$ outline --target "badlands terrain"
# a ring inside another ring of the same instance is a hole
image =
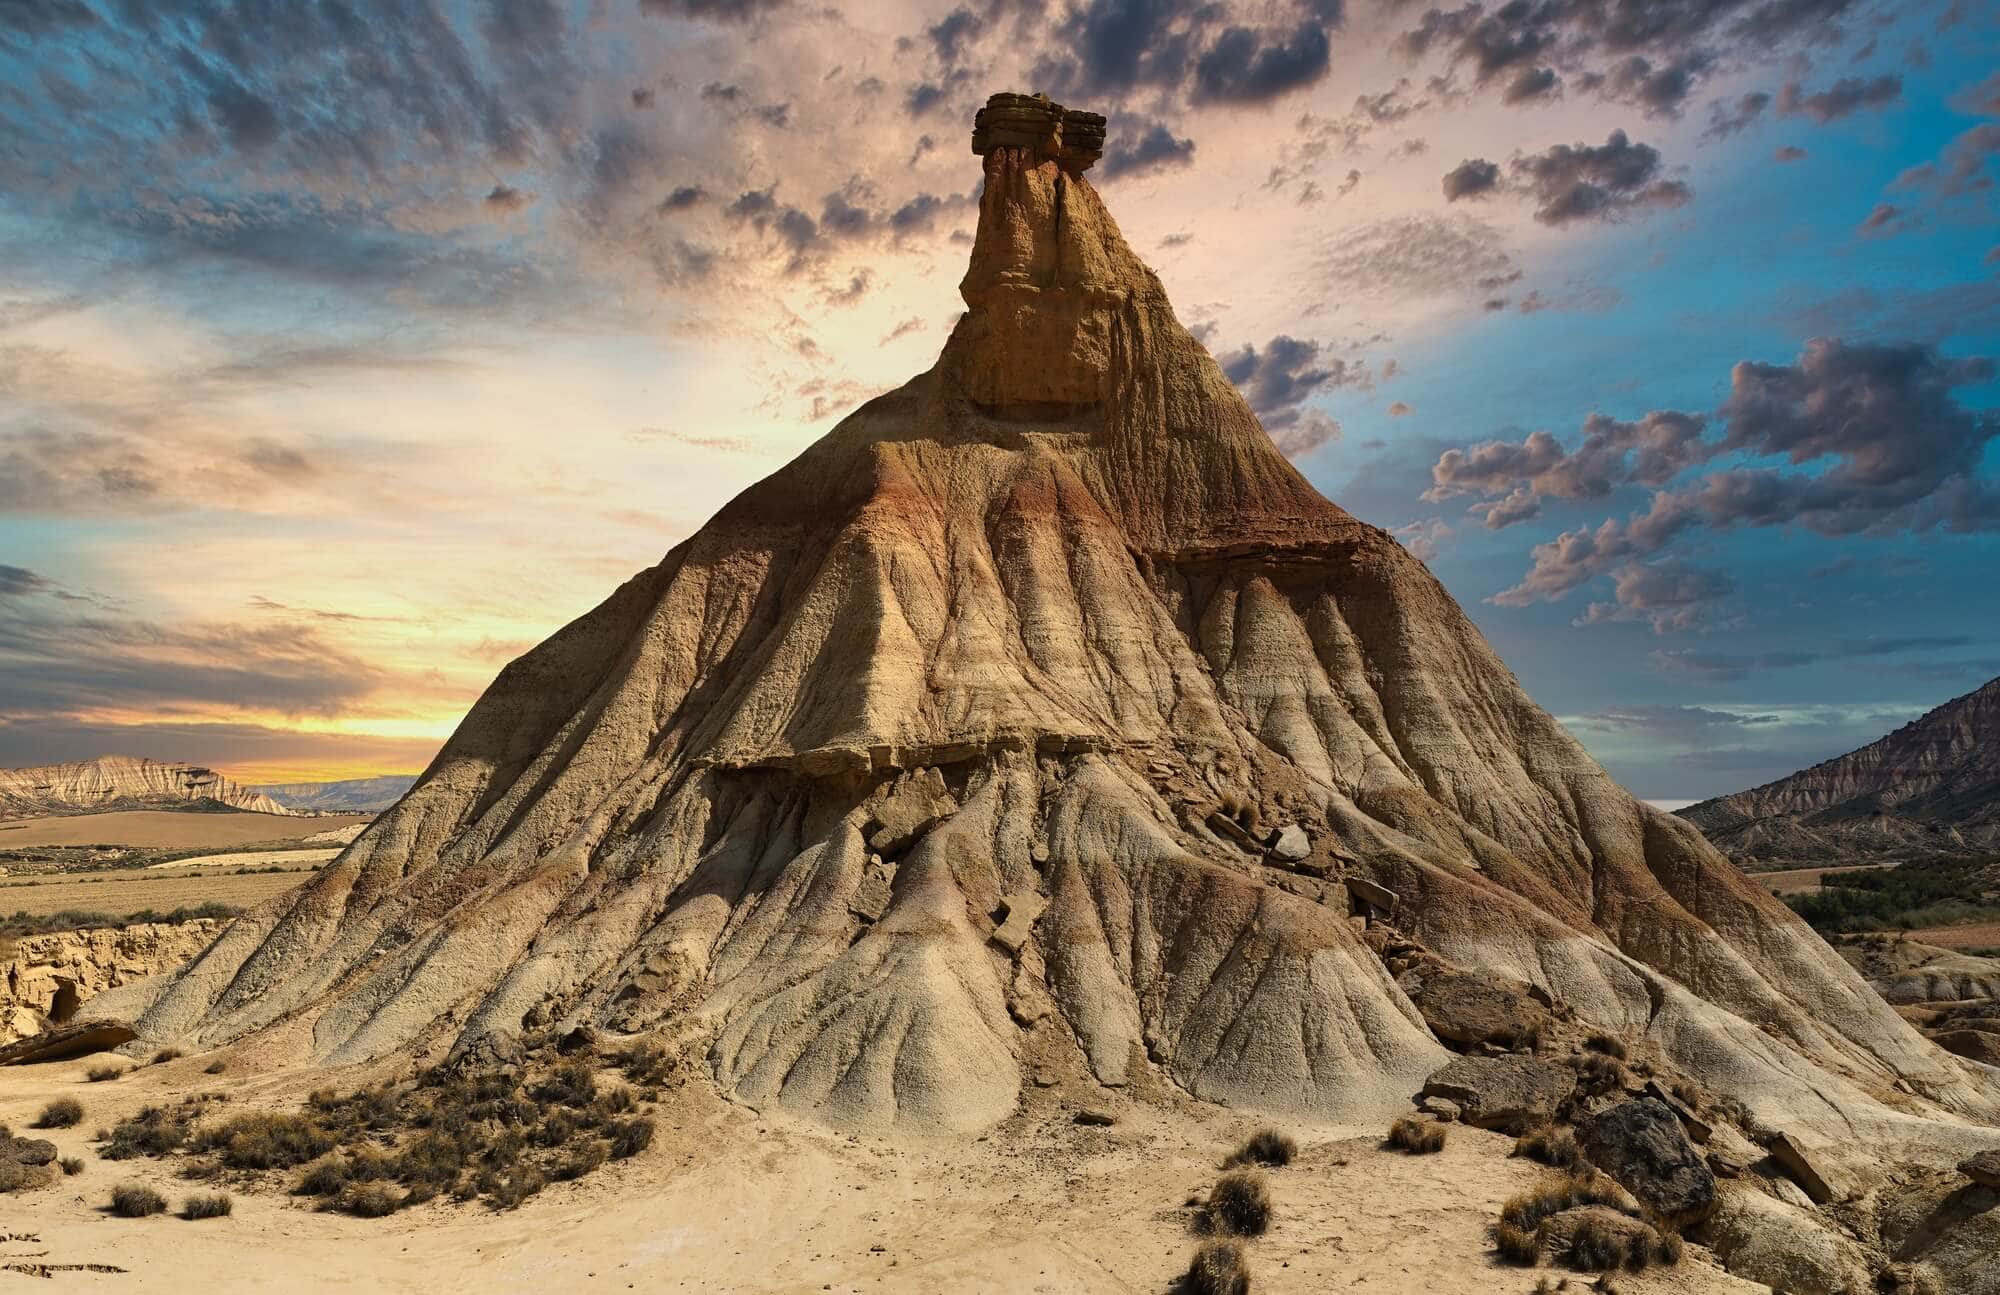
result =
[[[559,1284],[611,1290],[1376,1291],[2000,1291],[2000,1071],[1928,1039],[1785,905],[1682,820],[1635,801],[1529,696],[1421,561],[1317,493],[1284,458],[1121,236],[1086,174],[1104,146],[1101,116],[997,95],[973,129],[985,177],[960,320],[933,369],[863,407],[594,609],[506,668],[413,789],[302,885],[249,910],[178,970],[107,988],[57,1027],[1,1053],[0,1117],[15,1127],[7,1261],[107,1285],[486,1290]]]

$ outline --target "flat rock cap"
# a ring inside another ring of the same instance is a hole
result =
[[[1103,153],[1107,122],[1103,115],[1065,107],[1040,94],[1032,95],[1004,92],[993,95],[975,117],[971,150],[982,157],[1001,147],[1032,149],[1039,160],[1055,160],[1073,174],[1087,170]]]

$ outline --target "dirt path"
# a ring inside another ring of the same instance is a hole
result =
[[[1261,1122],[1222,1109],[1140,1110],[1110,1128],[1080,1128],[1052,1103],[979,1139],[936,1142],[849,1137],[726,1104],[704,1086],[682,1091],[648,1152],[574,1183],[553,1185],[513,1214],[441,1202],[376,1222],[314,1212],[291,1197],[237,1191],[234,1217],[191,1224],[169,1215],[137,1221],[111,1218],[99,1209],[112,1185],[130,1179],[150,1183],[176,1204],[194,1188],[159,1161],[98,1162],[87,1132],[172,1091],[227,1089],[239,1111],[260,1091],[304,1089],[314,1077],[273,1080],[201,1073],[205,1058],[193,1056],[103,1085],[82,1083],[83,1061],[0,1071],[0,1118],[22,1127],[49,1096],[76,1096],[87,1108],[82,1126],[50,1134],[63,1155],[82,1155],[87,1169],[49,1190],[7,1199],[7,1231],[34,1239],[0,1245],[0,1255],[46,1251],[44,1262],[115,1264],[124,1275],[64,1274],[67,1289],[221,1293],[281,1289],[418,1292],[566,1291],[835,1292],[1160,1295],[1184,1267],[1195,1246],[1181,1202],[1214,1182],[1217,1158]],[[1456,1128],[1442,1155],[1414,1158],[1379,1149],[1375,1130],[1291,1126],[1304,1147],[1299,1162],[1272,1175],[1277,1222],[1250,1250],[1256,1290],[1265,1295],[1354,1290],[1404,1295],[1527,1295],[1543,1273],[1497,1265],[1483,1235],[1501,1200],[1538,1176],[1501,1135]],[[1764,1290],[1721,1274],[1695,1246],[1680,1269],[1617,1278],[1628,1295],[1721,1295]]]

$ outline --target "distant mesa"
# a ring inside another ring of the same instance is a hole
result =
[[[1761,868],[1844,863],[1888,863],[1945,856],[1984,857],[2000,853],[2000,678],[1945,704],[1867,746],[1762,786],[1705,801],[1676,811],[1737,862]]]
[[[389,808],[407,792],[417,779],[415,775],[383,775],[364,778],[328,781],[256,785],[251,790],[265,795],[288,810],[299,812],[352,814],[380,812]]]
[[[0,817],[18,817],[138,809],[222,809],[280,815],[292,812],[270,797],[237,783],[211,769],[189,764],[115,755],[58,764],[0,770]]]

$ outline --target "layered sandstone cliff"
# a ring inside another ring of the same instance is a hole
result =
[[[204,918],[176,924],[150,923],[59,932],[0,940],[0,1046],[72,1019],[82,1005],[107,990],[179,968],[211,943],[227,922]]]
[[[22,816],[122,809],[209,806],[272,814],[290,813],[270,797],[242,786],[209,768],[118,755],[88,760],[17,769],[0,769],[0,816]]]

